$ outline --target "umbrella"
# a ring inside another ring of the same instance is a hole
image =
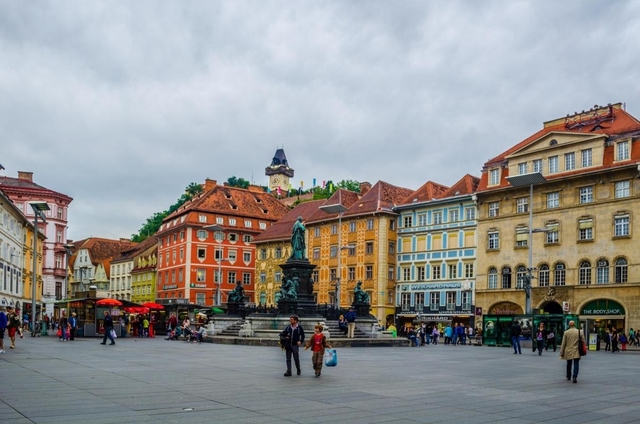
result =
[[[125,307],[124,310],[125,312],[134,314],[138,314],[145,313],[145,314],[149,312],[149,309],[144,307]]]
[[[157,309],[161,310],[164,309],[164,305],[159,304],[152,302],[147,302],[143,304],[142,305],[142,306],[150,309]]]
[[[102,299],[97,301],[95,305],[102,306],[121,306],[122,304],[123,303],[116,299],[106,298],[108,299]]]
[[[223,309],[215,307],[212,307],[211,310],[212,313],[215,314],[223,314],[226,312]]]

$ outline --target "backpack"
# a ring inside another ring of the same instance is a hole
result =
[[[289,332],[290,326],[287,326],[279,335],[279,340],[278,344],[283,350],[287,347],[291,346],[291,333]]]

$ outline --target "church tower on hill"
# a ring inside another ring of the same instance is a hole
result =
[[[269,189],[273,192],[277,192],[279,187],[281,192],[289,191],[290,182],[290,178],[293,178],[294,174],[294,170],[290,168],[283,148],[278,148],[275,153],[270,166],[265,169],[265,173],[269,178]]]

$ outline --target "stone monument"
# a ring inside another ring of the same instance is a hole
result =
[[[238,281],[234,289],[229,293],[227,303],[227,314],[234,315],[240,314],[241,310],[244,306],[245,302],[244,289],[242,286],[241,282]]]
[[[352,305],[357,315],[362,317],[370,315],[370,297],[368,293],[362,289],[362,281],[358,281],[354,289],[353,293],[353,297],[354,301]]]
[[[312,272],[316,265],[311,264],[306,256],[305,234],[306,230],[302,217],[298,217],[292,228],[291,243],[292,250],[290,256],[284,264],[280,265],[283,271],[282,281],[278,303],[278,308],[281,314],[290,314],[295,313],[302,316],[315,314],[317,305],[313,290]]]

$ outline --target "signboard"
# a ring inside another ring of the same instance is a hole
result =
[[[514,315],[523,314],[522,308],[518,305],[514,303],[510,302],[503,302],[496,305],[491,308],[489,314],[492,315]]]
[[[598,340],[598,334],[596,333],[590,333],[589,336],[588,345],[588,349],[591,351],[595,351],[597,350]]]
[[[459,283],[443,283],[423,284],[419,284],[411,285],[410,288],[412,290],[430,290],[451,289],[462,288],[462,283],[458,282]]]
[[[625,315],[625,311],[624,307],[617,302],[612,300],[604,299],[599,299],[589,303],[582,308],[580,315],[594,315],[598,316],[617,315]]]
[[[482,315],[482,307],[476,307],[475,310],[475,315]]]
[[[191,286],[193,288],[207,288],[207,287],[206,283],[191,283],[190,287]]]
[[[177,287],[177,285],[165,285],[164,287],[163,285],[163,290],[176,289]]]

